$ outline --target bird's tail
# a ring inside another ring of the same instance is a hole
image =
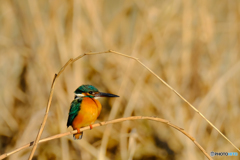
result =
[[[82,139],[83,133],[84,132],[79,132],[81,133],[73,134],[73,136],[74,140],[78,140]]]

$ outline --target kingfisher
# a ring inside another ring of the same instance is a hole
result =
[[[80,132],[80,127],[90,126],[90,129],[92,129],[92,125],[96,120],[100,114],[102,107],[100,103],[97,99],[101,97],[118,97],[120,96],[108,93],[99,92],[98,89],[91,85],[82,85],[76,89],[74,93],[75,93],[75,97],[71,104],[67,123],[67,127],[72,126],[73,129],[79,131],[75,134],[73,134],[73,139],[78,140],[82,139],[83,133],[84,132]]]

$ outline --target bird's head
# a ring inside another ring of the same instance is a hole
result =
[[[77,99],[83,97],[95,98],[96,99],[102,97],[120,97],[118,96],[113,94],[100,92],[99,93],[98,89],[91,85],[82,85],[76,89],[74,93],[75,93],[75,99]]]

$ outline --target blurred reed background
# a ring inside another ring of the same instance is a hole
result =
[[[90,51],[102,51],[110,49],[126,54],[137,57],[181,94],[201,112],[240,148],[239,108],[240,100],[240,23],[240,1],[229,0],[215,1],[200,0],[164,1],[152,0],[148,1],[92,0],[65,0],[37,0],[0,0],[0,127],[0,153],[9,152],[35,139],[44,115],[53,76],[69,59]],[[76,88],[83,84],[92,84],[102,91],[120,95],[118,99],[101,99],[103,109],[98,121],[134,115],[155,116],[166,119],[183,128],[195,138],[209,154],[211,151],[224,152],[238,152],[228,142],[213,129],[176,95],[134,60],[107,53],[107,54],[83,57],[65,70],[57,80],[49,115],[42,138],[72,130],[66,127],[66,123],[70,104],[74,97],[73,93]],[[74,141],[71,136],[39,144],[33,160],[51,160],[58,159],[69,160],[84,159],[97,159],[101,160],[120,159],[174,159],[178,160],[187,159],[206,159],[202,152],[184,135],[168,126],[156,122],[139,120],[117,124],[106,127],[95,128],[90,131],[85,131],[82,141]],[[31,147],[6,158],[12,160],[29,158]],[[230,159],[239,159],[239,155]],[[230,157],[219,157],[224,160]]]

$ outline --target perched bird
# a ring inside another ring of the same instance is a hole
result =
[[[89,125],[92,130],[92,125],[100,114],[102,107],[100,103],[97,99],[97,98],[104,97],[119,97],[119,96],[112,94],[99,92],[98,89],[91,85],[83,85],[81,86],[75,90],[75,98],[72,102],[70,107],[68,119],[67,123],[67,127],[72,126],[73,130],[78,130],[77,134],[74,134],[73,137],[75,139],[81,139],[83,135],[83,131],[81,133],[79,128],[84,127]]]

